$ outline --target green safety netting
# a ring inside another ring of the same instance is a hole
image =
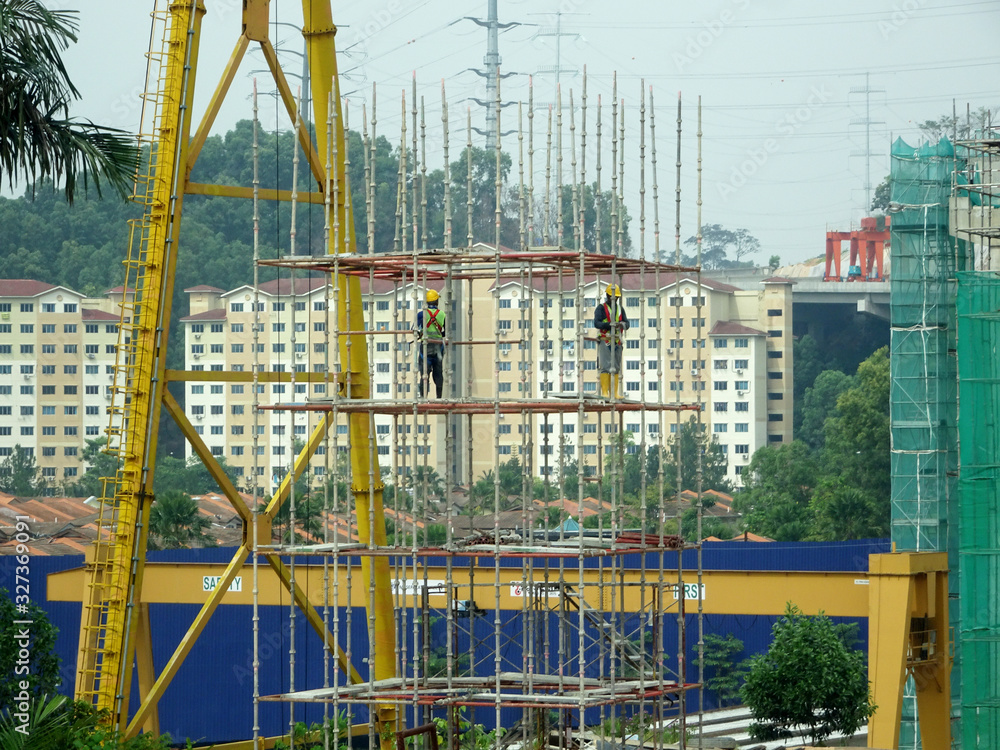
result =
[[[958,274],[958,356],[960,411],[960,531],[958,548],[960,572],[960,623],[958,635],[964,666],[961,674],[962,748],[995,748],[1000,746],[1000,576],[1000,357],[1000,277],[990,271]]]
[[[957,572],[958,510],[958,432],[955,292],[957,271],[963,270],[964,248],[948,233],[949,201],[957,165],[954,147],[947,140],[914,148],[899,139],[892,145],[890,183],[893,214],[891,229],[891,276],[890,403],[892,452],[891,534],[897,550],[946,551]],[[916,748],[920,746],[912,681],[905,689],[899,748]],[[950,593],[959,593],[959,574],[949,576]],[[950,610],[951,626],[959,624],[959,606]],[[958,716],[958,687],[953,685],[953,713]]]

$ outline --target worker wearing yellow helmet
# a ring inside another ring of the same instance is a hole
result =
[[[612,380],[615,397],[622,397],[620,379],[622,352],[622,340],[629,327],[629,322],[621,303],[621,290],[617,284],[609,284],[606,289],[605,301],[597,306],[594,316],[594,325],[598,330],[598,367],[600,374],[601,392],[603,396],[610,397],[612,393]]]
[[[433,379],[437,397],[441,399],[443,390],[443,360],[446,318],[446,311],[439,309],[439,293],[433,289],[428,289],[426,293],[426,307],[417,314],[415,332],[419,344],[418,363],[418,396],[423,397],[428,378]]]

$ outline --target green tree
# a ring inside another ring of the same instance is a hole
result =
[[[797,431],[798,437],[814,451],[822,449],[825,443],[825,423],[828,418],[841,416],[837,406],[838,398],[854,385],[854,378],[837,370],[825,370],[816,377],[812,387],[806,388],[800,409],[801,421]]]
[[[841,394],[837,401],[837,414],[826,421],[824,463],[832,475],[843,477],[846,484],[885,499],[887,513],[890,493],[889,374],[888,348],[883,346],[859,365],[853,386]]]
[[[156,474],[154,480],[154,491],[158,495],[174,489],[188,494],[195,495],[218,490],[218,484],[198,457],[192,456],[186,460],[170,455],[158,457]],[[216,460],[232,481],[237,479],[236,470],[226,464],[224,457],[217,455]]]
[[[676,491],[677,461],[677,447],[679,439],[681,467],[681,489],[695,490],[697,486],[699,458],[701,463],[703,490],[716,490],[722,492],[731,492],[732,486],[727,477],[728,463],[723,449],[716,436],[708,433],[703,423],[699,434],[699,427],[695,417],[691,417],[687,422],[681,424],[679,436],[672,437],[666,451],[666,461],[664,465],[664,479],[672,491]],[[647,461],[647,470],[651,472],[650,479],[655,479],[657,470],[653,461]]]
[[[60,55],[76,38],[77,23],[75,11],[49,10],[36,0],[0,0],[0,112],[0,173],[5,173],[10,187],[23,176],[31,181],[44,177],[64,180],[65,198],[72,203],[80,180],[85,190],[91,180],[99,194],[102,182],[107,182],[124,197],[130,192],[137,159],[137,151],[128,133],[69,117],[70,104],[79,97]]]
[[[773,625],[773,639],[767,653],[752,657],[742,696],[754,719],[749,729],[751,736],[761,741],[789,738],[798,735],[809,735],[813,744],[819,744],[835,731],[850,736],[859,730],[874,713],[876,706],[872,703],[863,652],[846,649],[835,625],[821,613],[815,617],[807,617],[790,602],[783,617]]]
[[[709,633],[704,635],[703,657],[705,678],[704,686],[718,697],[720,706],[735,703],[740,697],[740,692],[746,676],[748,660],[736,660],[744,651],[744,643],[731,633],[724,636]]]
[[[950,114],[946,114],[934,119],[926,120],[918,126],[924,137],[931,142],[936,142],[942,138],[962,140],[977,137],[977,134],[985,130],[992,120],[991,112],[994,116],[997,110],[996,106],[990,107],[981,106],[969,112],[968,116],[958,116]]]
[[[82,461],[87,466],[86,471],[79,481],[68,485],[66,489],[67,493],[80,497],[101,497],[103,492],[102,477],[114,477],[118,467],[118,461],[115,457],[104,452],[107,442],[106,438],[87,440],[82,455]]]
[[[562,208],[561,221],[564,247],[574,248],[574,228],[580,226],[579,210],[583,209],[584,233],[582,239],[582,247],[589,252],[598,252],[598,232],[597,221],[600,216],[600,253],[605,254],[613,254],[617,251],[618,235],[612,236],[611,214],[613,195],[609,189],[598,193],[596,182],[585,186],[582,191],[577,187],[577,202],[575,206],[573,199],[574,187],[567,185],[562,186]],[[622,254],[628,256],[633,250],[629,230],[631,218],[625,205],[617,205],[617,219],[622,231]],[[540,243],[544,240],[541,236],[529,241]],[[541,229],[543,222],[538,220],[536,225]],[[552,232],[554,244],[556,232]],[[556,211],[556,206],[552,205],[552,211]],[[540,219],[536,209],[536,220]]]
[[[810,538],[819,541],[834,541],[885,537],[889,535],[889,504],[887,500],[862,489],[850,485],[842,478],[827,478],[819,484],[810,502],[813,515],[813,531]]]
[[[870,207],[870,211],[875,215],[884,215],[888,213],[891,194],[890,178],[887,175],[876,188],[873,195]]]
[[[0,653],[0,707],[10,707],[15,705],[15,698],[21,691],[21,681],[27,683],[26,692],[31,700],[37,700],[46,695],[54,694],[61,682],[59,671],[60,660],[54,651],[58,630],[51,624],[45,611],[33,602],[26,603],[24,612],[17,609],[23,602],[15,602],[9,591],[3,588],[0,592],[0,636],[5,644]],[[21,654],[27,652],[26,665],[18,665]],[[26,628],[14,621],[31,621],[30,626]],[[22,634],[27,629],[27,640],[21,640]],[[26,666],[28,671],[21,671]]]
[[[760,241],[746,229],[729,230],[718,224],[710,224],[701,226],[702,241],[701,252],[701,267],[708,270],[729,268],[752,267],[749,257],[760,251]],[[697,236],[690,236],[684,243],[689,252],[682,259],[683,263],[693,265],[697,260]],[[665,262],[671,262],[669,255]]]
[[[210,521],[201,514],[197,503],[188,495],[178,490],[169,490],[157,496],[150,511],[148,545],[150,549],[166,549],[185,548],[195,546],[214,546],[214,539],[205,533],[210,527]]]
[[[41,476],[33,453],[23,448],[19,445],[15,445],[11,453],[0,465],[0,491],[19,496],[29,496],[37,494],[44,489],[45,483]]]
[[[815,457],[805,444],[798,440],[776,447],[762,447],[755,452],[744,475],[744,487],[734,499],[734,509],[743,514],[743,525],[746,530],[782,541],[797,541],[807,538],[812,526],[812,514],[810,503],[819,472]]]

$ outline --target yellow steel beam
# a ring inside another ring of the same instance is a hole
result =
[[[263,512],[272,521],[289,495],[292,485],[299,478],[304,470],[308,467],[308,463],[325,437],[333,418],[331,413],[324,413],[293,463],[292,470],[285,476]]]
[[[868,747],[898,748],[904,684],[908,674],[912,672],[917,686],[918,714],[924,746],[930,750],[950,748],[950,657],[948,631],[947,575],[948,570],[947,553],[903,553],[870,555],[869,656],[869,674],[873,687],[873,699],[878,708],[869,722]],[[936,636],[929,658],[914,664],[910,655],[912,649],[919,653],[925,635],[912,629],[914,618],[931,623]]]
[[[149,614],[149,604],[141,601],[137,606],[138,617],[136,627],[136,665],[140,700],[144,700],[151,691],[155,678],[155,672],[152,654],[152,643],[151,624]],[[159,718],[157,706],[155,705],[150,709],[149,718],[142,728],[144,732],[157,736],[159,735]]]
[[[253,187],[216,185],[188,182],[187,187],[188,194],[242,198],[253,198]],[[291,190],[279,190],[264,188],[258,188],[258,198],[263,201],[276,201],[291,202]],[[296,195],[297,202],[321,205],[325,204],[325,197],[323,193],[315,192],[298,191]]]
[[[325,124],[331,117],[336,148],[328,142],[326,127],[316,126],[317,149],[320,154],[336,154],[336,174],[345,177],[344,160],[346,141],[340,103],[339,82],[335,46],[336,31],[329,0],[303,0],[303,35],[306,40],[313,102],[317,123]],[[351,442],[352,486],[358,534],[363,543],[386,545],[385,521],[382,503],[382,489],[377,453],[369,448],[373,421],[371,415],[356,413],[349,416]],[[373,679],[387,679],[396,676],[395,653],[396,641],[389,561],[383,557],[362,559],[362,580],[370,582],[367,609],[373,621]],[[340,337],[340,361],[345,370],[347,397],[361,399],[369,397],[371,386],[369,379],[367,349],[363,335],[349,335]],[[365,329],[359,278],[337,277],[333,282],[347,293],[340,298],[338,322],[341,331],[359,331]],[[328,250],[331,254],[355,250],[355,236],[352,212],[347,210],[347,180],[341,179],[334,209],[339,232],[331,233]],[[392,705],[381,705],[376,708],[382,750],[391,750],[396,729],[396,711]],[[324,171],[314,167],[314,172],[325,189],[332,190]]]
[[[128,725],[125,733],[128,738],[137,734],[155,709],[159,700],[191,649],[213,613],[225,596],[228,589],[240,571],[250,552],[246,545],[242,545],[237,550],[232,560],[222,569],[216,587],[209,593],[197,615],[147,694],[143,696],[140,706]],[[169,587],[176,584],[164,584]]]
[[[126,285],[135,284],[136,308],[129,323],[131,352],[119,355],[117,387],[126,399],[126,430],[119,450],[123,462],[114,480],[108,484],[102,502],[114,508],[114,525],[111,540],[96,539],[95,547],[107,546],[107,571],[93,569],[87,587],[92,596],[84,604],[80,627],[97,627],[97,631],[81,641],[77,687],[77,696],[109,712],[109,722],[117,729],[126,723],[135,647],[134,592],[142,590],[149,511],[153,496],[153,478],[160,412],[159,389],[163,384],[184,179],[176,170],[184,165],[196,71],[187,61],[197,59],[204,7],[199,0],[180,0],[169,5],[170,35],[165,58],[164,89],[158,93],[156,128],[156,162],[143,221],[146,227],[132,238],[141,246],[130,248]]]
[[[340,669],[347,674],[351,683],[358,683],[362,681],[360,675],[349,661],[346,654],[335,641],[322,617],[317,611],[307,595],[308,585],[304,586],[298,580],[294,589],[291,584],[291,572],[277,555],[267,555],[266,559],[277,575],[283,586],[288,592],[293,593],[296,605],[302,610],[310,624],[321,638],[326,648],[337,657]]]
[[[163,388],[163,404],[210,474],[246,525],[252,522],[251,512],[232,481],[215,459],[211,452],[186,416],[182,408],[168,390]]]
[[[947,750],[952,746],[950,714],[951,710],[951,692],[950,677],[952,658],[948,608],[949,608],[947,570],[927,574],[925,587],[928,595],[928,630],[921,635],[918,653],[923,657],[923,643],[932,644],[924,660],[910,666],[910,672],[913,676],[917,701],[917,709],[922,743],[925,750]],[[930,638],[931,631],[935,637]]]
[[[275,49],[269,40],[261,40],[260,46],[278,89],[279,94],[292,123],[298,123],[300,119],[297,115],[297,101],[280,66]],[[297,129],[298,140],[309,165],[312,173],[318,184],[322,185],[326,182],[325,169],[309,134],[308,123],[302,122]],[[314,110],[317,115],[326,113],[326,98],[322,104],[314,99]],[[333,54],[332,42],[329,50],[323,50],[321,54]],[[342,159],[336,167],[343,175]],[[318,135],[324,128],[316,128]],[[330,0],[326,0],[328,13]],[[310,57],[314,54],[311,48],[309,52]]]
[[[852,572],[759,572],[710,570],[703,573],[704,593],[703,605],[705,614],[782,615],[789,600],[808,614],[824,613],[836,617],[868,617],[870,588],[868,574]],[[142,600],[151,603],[201,604],[206,600],[205,582],[221,575],[225,568],[223,564],[197,563],[150,563],[147,572],[148,584]],[[350,566],[353,583],[348,601],[348,565],[340,564],[330,569],[330,586],[338,585],[340,606],[365,606],[368,580],[360,577],[360,566]],[[494,598],[492,578],[484,579],[481,567],[474,586],[470,589],[469,568],[455,566],[452,572],[456,588],[452,598],[492,602]],[[52,573],[48,578],[48,598],[53,601],[80,601],[81,569]],[[647,607],[650,600],[649,590],[657,584],[647,580],[645,587],[640,585],[640,571],[621,571],[622,597],[618,603],[628,611],[638,611],[644,594]],[[514,592],[522,583],[520,569],[506,569],[501,581],[500,603],[501,609],[521,611],[525,600]],[[296,564],[296,577],[303,589],[311,592],[312,601],[321,600],[324,587],[322,566],[318,564]],[[264,605],[287,605],[287,594],[277,579],[267,576],[260,579],[259,604]],[[600,580],[600,570],[588,568],[583,571],[587,602],[596,609],[602,608],[596,594]],[[242,585],[241,590],[226,592],[222,604],[251,605],[252,595],[249,585]],[[427,579],[434,583],[446,581],[446,567],[431,566],[426,569]],[[399,595],[399,606],[420,605],[420,598]],[[436,607],[446,605],[446,595],[431,593],[430,604]],[[240,573],[247,582],[251,569],[248,564]],[[425,570],[419,566],[415,577],[422,581]],[[690,579],[685,575],[685,584],[697,583],[693,571]],[[540,567],[535,576],[536,583],[544,579]],[[415,579],[412,568],[406,573],[409,580]],[[672,593],[665,598],[672,604]]]
[[[192,193],[188,179],[220,110],[226,95],[229,90],[249,45],[249,39],[244,32],[238,39],[233,52],[226,66],[209,103],[208,107],[196,132],[190,143],[185,168],[185,181],[187,185],[187,193]]]

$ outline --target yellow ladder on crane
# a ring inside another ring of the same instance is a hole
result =
[[[168,325],[173,284],[174,218],[179,206],[178,180],[182,179],[182,139],[188,107],[190,39],[205,9],[192,1],[173,3],[169,11],[154,9],[140,144],[149,151],[135,185],[133,200],[144,206],[143,217],[131,222],[114,378],[107,391],[111,400],[107,452],[119,460],[115,477],[105,478],[97,525],[99,535],[87,555],[76,698],[111,712],[113,723],[119,725],[127,710],[138,606],[135,593],[141,589],[152,488],[151,456],[155,453]],[[151,47],[162,39],[159,50]]]

